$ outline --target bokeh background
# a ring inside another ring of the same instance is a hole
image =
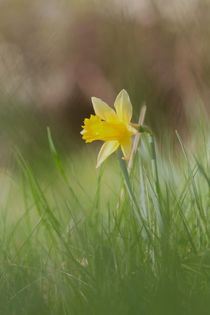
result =
[[[175,129],[187,134],[189,117],[201,106],[208,114],[209,104],[210,64],[210,2],[206,0],[173,0],[169,1],[159,0],[97,0],[39,0],[35,1],[23,0],[1,0],[0,5],[0,159],[1,165],[11,164],[15,147],[20,149],[25,158],[37,161],[37,159],[43,160],[48,149],[46,130],[46,126],[50,126],[57,148],[66,155],[72,150],[78,152],[83,144],[79,136],[80,127],[84,118],[92,112],[90,97],[97,96],[112,104],[117,93],[123,88],[128,91],[135,109],[135,116],[137,120],[140,106],[145,102],[148,108],[146,121],[159,136],[173,134]]]

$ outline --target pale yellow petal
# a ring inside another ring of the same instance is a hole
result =
[[[108,105],[100,99],[95,97],[93,97],[91,98],[94,110],[96,115],[100,117],[101,119],[105,120],[109,120],[116,119],[116,114],[114,110]]]
[[[129,160],[132,148],[132,141],[130,141],[124,144],[121,144],[121,148],[123,153],[123,157],[125,160]]]
[[[123,122],[128,123],[131,121],[132,115],[132,106],[128,93],[123,89],[117,96],[115,101],[114,106],[116,110],[117,116],[118,116],[120,120],[125,121]]]
[[[119,142],[117,141],[107,141],[109,142],[105,142],[102,146],[99,152],[97,160],[97,164],[96,168],[97,168],[103,163],[105,159],[109,157],[113,152],[117,150],[119,146]]]

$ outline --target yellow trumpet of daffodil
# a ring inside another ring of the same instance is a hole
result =
[[[124,159],[129,159],[132,147],[132,139],[133,135],[137,134],[138,132],[131,123],[132,113],[132,105],[128,93],[123,89],[117,96],[114,105],[115,110],[113,109],[100,99],[92,96],[92,102],[95,113],[95,115],[92,115],[84,120],[83,130],[81,131],[82,137],[86,142],[86,143],[90,143],[97,140],[104,142],[99,152],[97,160],[97,167],[99,167],[104,161],[107,158],[120,147],[123,153]]]

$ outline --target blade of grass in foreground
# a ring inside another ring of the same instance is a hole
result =
[[[133,206],[132,208],[134,212],[135,217],[137,220],[140,226],[143,226],[148,237],[150,237],[149,238],[151,242],[153,238],[145,220],[141,213],[141,211],[133,191],[129,175],[126,163],[122,158],[120,154],[118,152],[118,158],[120,166],[124,179],[126,188],[130,199]]]
[[[67,176],[61,159],[55,147],[52,137],[51,132],[49,127],[47,127],[47,132],[48,140],[50,151],[52,155],[55,165],[60,174],[64,180],[64,181],[68,188],[72,196],[75,200],[78,205],[80,205],[80,208],[84,210],[84,208],[80,200],[77,195],[76,195],[74,190],[71,185],[70,185],[68,176]]]

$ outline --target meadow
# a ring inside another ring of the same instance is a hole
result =
[[[209,100],[210,72],[210,0],[174,0],[170,1],[150,0],[63,0],[35,0],[1,0],[0,8],[0,315],[210,315],[210,155]],[[137,116],[143,103],[147,105],[146,119]],[[134,138],[132,158],[127,161]],[[126,96],[124,87],[130,96]]]
[[[198,121],[186,141],[175,131],[173,141],[165,139],[160,146],[154,135],[143,133],[135,155],[133,166],[129,175],[126,164],[117,154],[109,159],[100,169],[95,169],[96,148],[84,145],[79,152],[73,152],[64,158],[57,149],[49,129],[48,134],[49,147],[45,167],[38,171],[24,157],[17,148],[14,153],[16,161],[12,170],[1,171],[0,270],[0,314],[11,315],[55,314],[90,315],[181,314],[209,314],[210,274],[210,168],[208,121]]]

